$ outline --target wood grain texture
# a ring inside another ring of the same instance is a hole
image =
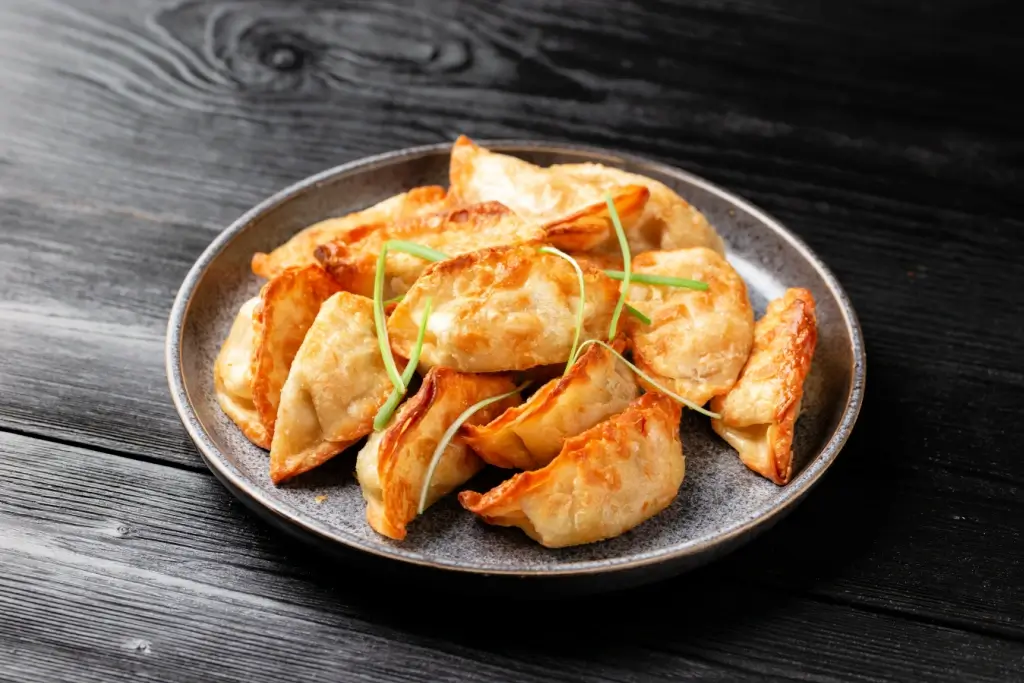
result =
[[[18,616],[0,621],[0,637],[9,653],[0,663],[0,676],[11,681],[80,675],[76,680],[124,680],[173,674],[175,680],[270,680],[330,677],[342,669],[353,679],[420,680],[427,675],[453,680],[586,681],[681,680],[833,680],[840,678],[904,681],[911,675],[936,681],[1005,680],[1024,655],[1022,643],[765,589],[756,579],[749,585],[731,581],[712,570],[624,594],[554,603],[467,602],[455,595],[416,595],[414,574],[388,585],[379,578],[318,561],[263,530],[212,478],[196,473],[11,435],[0,435],[0,556],[6,569],[0,577],[0,609]],[[528,618],[528,629],[514,622]]]
[[[1024,76],[1016,29],[997,2],[747,2],[359,2],[172,0],[8,0],[0,11],[0,428],[51,441],[5,435],[0,482],[4,572],[0,573],[0,679],[110,680],[134,675],[225,680],[270,678],[274,671],[315,678],[350,669],[363,679],[412,680],[415,672],[438,668],[469,680],[637,680],[700,679],[1019,680],[1024,633],[1019,412],[1024,399],[1024,272],[1017,263],[1024,250],[1024,106],[1006,92]],[[583,625],[569,638],[546,617],[532,635],[503,624],[490,632],[480,626],[480,608],[383,608],[305,554],[245,516],[204,470],[171,409],[162,367],[162,344],[169,304],[188,267],[220,229],[266,195],[313,172],[372,153],[453,138],[461,131],[476,137],[527,137],[599,144],[652,156],[705,176],[764,207],[807,241],[837,274],[859,311],[869,352],[868,396],[859,427],[833,471],[798,510],[769,535],[705,572],[623,596],[562,606]],[[651,615],[671,617],[668,631],[649,626]]]

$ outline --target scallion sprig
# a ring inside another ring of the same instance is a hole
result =
[[[432,297],[427,296],[425,300],[423,316],[419,326],[416,342],[410,355],[409,361],[401,377],[404,385],[402,389],[394,387],[388,399],[375,416],[373,425],[375,430],[383,429],[389,422],[398,404],[405,395],[418,365],[422,350],[428,320],[432,310]]]
[[[398,251],[419,257],[425,260],[434,262],[448,259],[449,256],[439,251],[423,245],[414,242],[403,240],[388,240],[384,246],[390,251]]]
[[[627,303],[625,307],[626,312],[633,316],[645,324],[648,325],[652,324],[652,320],[640,310]]]
[[[633,372],[653,386],[660,392],[672,398],[678,402],[695,411],[714,419],[720,419],[722,415],[705,409],[694,402],[679,395],[666,388],[654,380],[612,347],[608,344],[600,340],[593,339],[584,342],[579,349],[581,354],[583,349],[590,344],[597,344],[607,349],[628,366]]]
[[[623,277],[620,289],[620,296],[613,313],[609,331],[609,342],[616,337],[618,324],[623,308],[626,303],[626,297],[629,289],[631,278],[631,256],[628,242],[613,200],[610,194],[606,192],[605,197],[623,258]]]
[[[386,258],[389,244],[385,242],[378,256],[374,281],[373,304],[374,320],[378,343],[387,374],[395,389],[404,393],[406,386],[397,368],[391,348],[384,313],[383,291],[386,266]]]
[[[579,293],[579,302],[577,308],[575,327],[575,335],[566,366],[563,374],[568,373],[576,358],[583,327],[585,310],[585,282],[582,270],[577,262],[574,258],[554,247],[548,246],[540,247],[541,252],[557,256],[569,262],[576,272],[578,281]]]
[[[422,514],[425,509],[431,482],[435,471],[446,449],[462,425],[477,412],[491,405],[514,395],[528,386],[531,382],[527,380],[509,392],[484,399],[472,405],[459,415],[443,434],[435,449],[425,475],[418,503],[418,514]]]
[[[703,291],[708,290],[708,284],[701,281],[683,278],[653,274],[648,274],[632,272],[630,275],[630,280],[635,283],[654,285],[662,285],[680,288],[686,288]],[[616,270],[604,270],[605,274],[611,278],[620,281],[625,279],[625,272]]]

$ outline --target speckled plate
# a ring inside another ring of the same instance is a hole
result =
[[[486,526],[460,507],[452,494],[411,525],[407,539],[399,544],[374,533],[365,522],[363,500],[354,475],[355,447],[293,483],[276,488],[268,479],[268,454],[249,443],[219,408],[213,392],[212,364],[240,303],[256,294],[262,282],[249,271],[251,254],[272,249],[312,222],[358,210],[417,185],[446,184],[450,145],[444,144],[402,150],[346,164],[301,181],[261,203],[228,227],[195,262],[176,297],[169,322],[165,357],[171,393],[183,423],[209,467],[228,488],[271,522],[327,550],[346,551],[345,557],[370,555],[418,566],[428,574],[455,577],[462,586],[473,580],[560,592],[604,590],[651,581],[697,566],[725,553],[776,522],[806,494],[832,464],[851,431],[861,406],[865,377],[865,356],[860,328],[850,301],[832,274],[804,243],[759,209],[704,180],[667,165],[603,150],[547,143],[482,140],[480,144],[542,164],[593,161],[643,174],[667,184],[705,213],[727,243],[728,258],[747,283],[757,315],[789,285],[810,288],[817,301],[819,340],[796,432],[794,478],[782,488],[745,469],[734,452],[712,432],[706,419],[688,410],[681,427],[687,473],[679,495],[667,510],[626,534],[605,542],[558,550],[544,549],[518,530]],[[480,491],[500,480],[500,472],[486,471],[466,485]]]

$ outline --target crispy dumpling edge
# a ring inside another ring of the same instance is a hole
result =
[[[563,459],[583,460],[587,457],[589,448],[595,440],[617,442],[621,422],[628,420],[634,422],[647,419],[647,410],[656,409],[666,418],[666,422],[675,426],[671,431],[679,445],[683,462],[680,486],[685,478],[685,456],[678,427],[682,413],[681,406],[671,398],[656,392],[648,392],[631,402],[622,412],[607,418],[590,429],[564,441],[562,451],[549,464],[540,469],[520,472],[485,493],[467,490],[460,493],[458,499],[462,506],[489,524],[518,527],[534,540],[546,547],[562,547],[587,544],[608,540],[612,536],[571,544],[545,545],[527,516],[519,507],[519,500],[534,489],[544,486],[548,480],[549,473],[555,470]],[[654,509],[630,529],[634,528],[663,512],[678,494],[678,489],[660,508]],[[507,524],[497,520],[501,517],[507,517],[514,512]],[[504,506],[510,506],[509,510],[504,512],[500,509]],[[517,522],[526,522],[525,527]],[[488,514],[489,510],[497,514]]]
[[[215,396],[221,409],[235,424],[249,441],[255,445],[265,450],[269,450],[271,439],[260,419],[254,405],[251,411],[236,406],[232,398],[232,394],[228,392],[221,372],[221,365],[229,342],[236,329],[236,325],[247,323],[242,319],[240,310],[232,324],[229,334],[225,337],[214,363],[213,371]],[[251,314],[247,321],[251,327],[254,323]],[[247,304],[252,300],[248,300],[243,306]]]
[[[442,392],[448,390],[444,385],[482,376],[471,373],[462,373],[450,368],[438,366],[427,373],[419,390],[403,404],[393,421],[386,429],[377,447],[377,483],[380,488],[380,502],[367,500],[366,516],[367,522],[376,532],[395,540],[403,540],[407,534],[407,527],[416,517],[403,521],[396,521],[399,511],[395,505],[389,505],[389,498],[385,493],[390,475],[403,453],[398,447],[409,431],[415,428],[427,416]],[[496,373],[483,376],[490,382],[505,384],[491,395],[498,395],[515,389],[515,385],[508,373]],[[460,430],[452,441],[461,441],[471,458],[478,462],[467,480],[483,469],[486,465],[465,442]],[[517,394],[484,409],[494,412],[502,406],[520,399]],[[414,498],[418,502],[420,491],[413,491]]]
[[[488,464],[500,468],[530,470],[542,467],[548,463],[538,464],[518,435],[511,431],[512,426],[522,421],[551,410],[557,402],[574,383],[588,379],[591,371],[607,351],[598,345],[593,345],[580,356],[567,373],[546,382],[525,402],[508,409],[497,418],[486,425],[464,425],[465,441]],[[524,466],[524,462],[512,460],[503,456],[501,446],[492,449],[484,445],[490,436],[502,436],[502,443],[511,438],[529,461],[529,466]],[[622,354],[626,347],[625,336],[620,334],[611,345]],[[618,363],[618,359],[613,357],[613,362]],[[506,430],[502,435],[498,430]]]
[[[277,292],[283,288],[292,286],[297,277],[311,277],[310,286],[315,290],[321,304],[340,288],[318,264],[286,269],[263,285],[260,292],[260,301],[254,309],[254,347],[251,370],[253,403],[269,437],[272,441],[278,406],[272,405],[269,396],[271,392],[269,374],[273,365],[272,353],[265,348],[264,338],[269,316],[273,316],[274,310],[267,311],[267,301],[273,301]],[[280,390],[284,387],[284,382],[278,389],[278,403],[280,399]],[[301,341],[296,347],[296,353],[301,345]]]
[[[724,412],[727,398],[734,391],[742,390],[745,367],[733,388],[728,393],[715,397],[711,402],[711,409],[723,415],[721,420],[713,419],[711,423],[714,431],[735,449],[746,466],[779,486],[786,485],[791,480],[793,459],[792,443],[804,393],[804,385],[810,370],[817,343],[816,303],[809,290],[802,288],[789,288],[783,296],[768,305],[782,300],[786,308],[798,302],[802,308],[795,332],[783,350],[783,363],[775,375],[783,380],[784,392],[777,404],[766,434],[770,451],[770,470],[761,470],[727,436],[728,412]],[[735,426],[740,429],[754,425]]]

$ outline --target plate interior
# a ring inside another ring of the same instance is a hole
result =
[[[517,530],[487,526],[459,507],[454,494],[436,504],[411,525],[407,540],[397,543],[375,533],[365,522],[365,505],[353,471],[359,445],[290,484],[275,487],[268,478],[268,453],[250,444],[221,411],[214,396],[212,374],[214,359],[240,305],[258,292],[262,280],[251,274],[249,263],[253,252],[270,250],[310,223],[356,210],[423,183],[447,186],[448,148],[393,155],[323,175],[237,225],[216,253],[206,254],[205,270],[197,273],[181,326],[180,371],[192,413],[187,415],[214,465],[231,473],[261,502],[293,521],[341,543],[391,557],[480,572],[541,574],[603,569],[670,556],[714,552],[717,539],[725,539],[780,510],[825,469],[838,450],[826,444],[851,423],[852,400],[862,372],[859,333],[841,291],[809,253],[762,213],[696,178],[663,165],[563,148],[545,149],[527,145],[487,145],[541,164],[598,161],[652,177],[673,188],[705,214],[728,245],[727,257],[746,282],[758,318],[768,302],[790,286],[806,286],[818,301],[819,341],[796,431],[794,479],[787,487],[779,487],[744,468],[733,451],[713,433],[706,418],[687,410],[681,427],[687,473],[679,495],[667,510],[618,538],[599,543],[557,550],[545,549]],[[510,475],[489,467],[465,486],[482,491]]]

